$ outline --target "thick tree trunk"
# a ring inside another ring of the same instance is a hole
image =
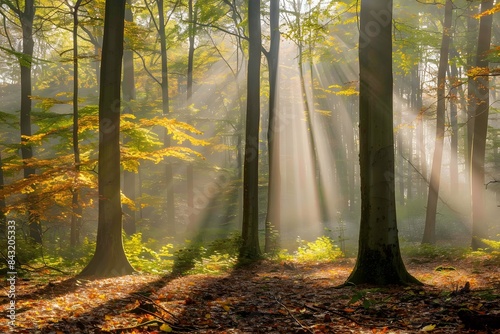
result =
[[[449,48],[452,36],[452,20],[453,4],[451,0],[447,0],[445,7],[442,41],[441,45],[439,66],[438,67],[437,92],[436,129],[434,154],[433,156],[427,204],[426,217],[424,232],[422,243],[427,244],[434,244],[436,240],[435,235],[436,217],[439,194],[445,130],[445,120],[446,98],[445,85],[446,87],[446,74],[448,66]]]
[[[484,172],[487,130],[488,130],[489,104],[489,76],[481,76],[475,78],[475,98],[476,104],[474,116],[474,130],[472,146],[471,181],[472,209],[472,240],[471,245],[474,250],[485,246],[480,239],[487,237],[484,207],[484,196],[485,190],[484,183]],[[476,68],[487,68],[489,63],[486,57],[487,53],[490,49],[492,25],[492,15],[481,16],[477,49]],[[485,12],[493,7],[493,0],[485,0],[481,2],[481,12]]]
[[[365,283],[381,285],[419,283],[406,270],[401,257],[399,246],[395,203],[393,109],[392,40],[391,30],[392,24],[392,0],[362,0],[360,17],[359,63],[360,67],[360,139],[361,207],[361,219],[358,256],[355,267],[346,282],[356,284]]]
[[[249,51],[247,83],[247,101],[246,124],[245,143],[244,164],[243,187],[243,211],[242,234],[243,243],[239,254],[241,260],[253,260],[258,259],[261,255],[259,243],[258,227],[259,223],[258,189],[259,141],[260,103],[260,76],[261,46],[260,1],[248,0]]]
[[[135,89],[133,51],[128,48],[124,50],[123,59],[123,84],[122,91],[125,104],[123,111],[124,114],[133,114],[134,112],[130,103],[136,99],[136,93]],[[135,201],[136,199],[136,172],[124,171],[123,174],[124,179],[123,182],[123,192],[130,200]],[[124,219],[124,224],[123,222],[124,231],[129,235],[136,233],[137,230],[136,225],[136,211],[126,205],[123,207]],[[129,22],[133,22],[133,14],[131,8],[130,9],[131,0],[127,0],[127,4],[125,12],[125,21]],[[124,139],[124,144],[128,142],[127,138]],[[127,44],[127,39],[125,39],[126,46]]]
[[[134,270],[128,261],[124,251],[122,239],[122,215],[120,193],[120,145],[119,141],[120,127],[120,90],[123,48],[125,0],[107,0],[106,4],[104,24],[104,35],[101,70],[101,81],[99,101],[99,172],[98,179],[99,205],[96,250],[92,259],[79,276],[103,277],[118,276],[132,273]]]
[[[280,218],[281,178],[279,148],[279,132],[278,97],[278,68],[280,40],[279,21],[279,16],[280,12],[279,5],[279,0],[270,0],[270,19],[271,41],[269,53],[267,55],[269,71],[269,120],[267,137],[268,145],[269,166],[268,183],[268,199],[266,225],[265,244],[265,252],[269,252],[275,249],[279,246],[279,241],[274,233],[280,231]]]

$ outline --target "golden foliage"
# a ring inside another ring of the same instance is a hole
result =
[[[494,14],[498,12],[500,12],[500,3],[497,3],[492,9],[481,12],[481,13],[474,16],[476,19],[480,19],[481,17],[490,15]]]

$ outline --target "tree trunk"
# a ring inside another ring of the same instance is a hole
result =
[[[260,76],[261,46],[260,1],[248,0],[249,53],[247,83],[247,101],[246,124],[245,143],[244,164],[243,187],[243,210],[242,233],[243,244],[240,250],[240,259],[245,260],[254,260],[260,258],[261,254],[259,243],[258,227],[259,223],[258,211],[258,189],[259,141],[260,103]]]
[[[101,70],[101,80],[99,100],[99,158],[98,166],[99,170],[98,179],[99,206],[98,213],[98,226],[96,248],[93,258],[80,274],[80,276],[105,277],[124,275],[134,272],[134,270],[128,261],[123,247],[122,236],[122,215],[120,193],[120,145],[119,141],[120,127],[120,90],[123,47],[125,0],[107,0],[105,9],[103,46]]]
[[[419,283],[406,270],[400,254],[395,204],[393,111],[392,38],[391,32],[392,22],[392,0],[362,0],[360,17],[359,63],[360,69],[360,121],[359,125],[361,190],[361,219],[358,255],[355,267],[346,282],[357,284],[365,283],[381,285]]]
[[[82,0],[77,0],[72,10],[73,18],[73,29],[72,33],[73,43],[73,112],[73,146],[75,170],[75,175],[74,182],[75,186],[72,190],[72,211],[70,233],[70,244],[71,248],[75,248],[80,243],[79,236],[81,222],[82,210],[79,200],[80,190],[78,185],[78,177],[80,170],[80,162],[79,138],[78,134],[79,128],[78,111],[79,75],[78,71],[79,67],[78,56],[78,11],[81,4]]]
[[[451,130],[450,149],[450,189],[451,193],[456,193],[459,191],[458,184],[459,186],[458,169],[458,105],[457,107],[458,91],[456,85],[459,79],[457,65],[454,63],[450,65],[450,70],[452,86],[450,90],[450,126]]]
[[[123,56],[123,83],[122,92],[125,105],[123,111],[124,114],[133,114],[134,112],[130,104],[136,97],[134,73],[133,51],[130,49],[125,49]],[[124,171],[123,174],[124,179],[123,182],[123,193],[131,200],[135,202],[136,198],[136,172]],[[136,233],[136,211],[126,205],[123,207],[124,219],[124,231],[129,235]],[[133,14],[131,8],[130,9],[131,0],[127,0],[127,4],[125,12],[125,21],[129,22],[133,22]],[[129,140],[125,137],[124,144]],[[127,38],[125,38],[125,45],[127,45]]]
[[[476,88],[475,81],[470,79],[467,83],[467,112],[466,151],[466,166],[467,184],[471,186],[471,182],[470,178],[472,161],[472,151],[474,127],[474,123],[475,119],[474,115],[476,106],[475,93]],[[468,9],[467,18],[467,68],[468,70],[475,66],[475,57],[478,38],[478,21],[475,17],[478,11],[478,2],[470,1]]]
[[[33,157],[33,150],[31,145],[26,138],[32,135],[31,122],[31,110],[32,104],[31,100],[32,90],[32,79],[31,75],[33,51],[34,50],[33,29],[35,10],[34,0],[26,0],[24,6],[24,10],[18,9],[18,13],[21,24],[22,32],[22,40],[23,50],[20,58],[21,80],[21,101],[20,122],[21,144],[21,152],[22,158],[25,162]],[[29,194],[27,197],[27,203],[29,210],[29,215],[28,219],[29,225],[29,233],[32,240],[37,243],[42,243],[42,231],[39,219],[36,213],[34,206],[36,202],[36,194]],[[33,167],[24,166],[24,178],[28,178],[36,173]]]
[[[422,243],[425,244],[434,244],[436,240],[435,233],[437,207],[438,203],[444,141],[445,127],[446,91],[445,93],[446,79],[446,72],[448,67],[449,49],[452,33],[451,29],[452,25],[452,18],[453,4],[451,0],[447,0],[445,7],[442,41],[441,45],[439,66],[438,67],[437,90],[436,130],[435,143],[427,202],[426,218]]]
[[[281,178],[279,148],[279,134],[278,95],[278,68],[280,39],[279,22],[280,9],[279,6],[279,0],[270,0],[270,21],[271,41],[269,53],[267,55],[269,70],[269,120],[267,137],[268,145],[269,166],[268,183],[268,196],[266,226],[265,243],[265,252],[269,252],[275,249],[279,246],[279,241],[274,233],[280,231],[280,218]]]
[[[165,25],[164,0],[158,0],[157,4],[159,15],[159,32],[161,52],[161,80],[162,102],[162,106],[163,116],[167,116],[170,112],[169,101],[169,93],[168,88],[169,84],[167,54],[166,36],[165,29]],[[167,160],[165,165],[166,193],[166,227],[172,236],[176,236],[175,215],[175,199],[173,185],[174,185],[172,164],[170,160]],[[164,147],[171,147],[171,139],[166,129],[165,128],[164,137]]]
[[[188,0],[188,23],[189,29],[188,33],[189,39],[188,62],[187,67],[187,94],[186,99],[188,108],[193,103],[192,99],[193,91],[193,73],[194,61],[195,43],[196,29],[197,13],[195,9],[194,10],[193,0]],[[188,228],[195,227],[196,217],[194,205],[194,172],[192,163],[188,162],[186,169],[186,184],[188,215]],[[189,114],[189,109],[187,111]]]
[[[484,195],[485,191],[484,182],[484,172],[487,130],[488,126],[489,108],[489,76],[479,76],[475,78],[475,99],[474,128],[472,148],[471,183],[472,207],[472,240],[471,245],[474,251],[484,246],[481,239],[487,237],[486,215],[484,211]],[[487,53],[490,49],[492,24],[492,15],[481,16],[477,49],[476,68],[487,68],[489,64],[487,58]],[[481,13],[490,10],[493,6],[493,0],[483,0],[481,3]]]

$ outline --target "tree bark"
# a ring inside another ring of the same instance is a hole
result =
[[[123,111],[124,114],[133,114],[134,112],[131,106],[131,102],[135,100],[136,96],[134,75],[134,68],[133,51],[128,48],[124,50],[123,59],[123,83],[122,92],[125,105]],[[136,198],[136,173],[129,171],[123,171],[123,193],[131,200],[135,202]],[[126,205],[123,207],[124,219],[124,231],[129,235],[136,233],[136,211]],[[131,4],[131,0],[127,0],[127,5],[125,11],[125,22],[133,22],[133,14],[130,6]],[[124,145],[130,140],[126,137],[124,141]],[[127,38],[125,38],[125,45],[127,45]]]
[[[188,25],[189,29],[188,34],[189,46],[188,53],[187,76],[187,94],[186,99],[188,108],[193,103],[192,99],[193,91],[193,73],[194,63],[195,43],[196,29],[197,13],[194,7],[193,0],[188,0]],[[195,224],[197,217],[194,206],[194,165],[188,161],[186,169],[186,184],[188,215],[188,228],[195,227]],[[187,111],[189,114],[189,109]]]
[[[99,100],[99,158],[98,191],[99,195],[98,226],[96,248],[93,258],[80,274],[80,276],[107,277],[131,274],[134,270],[127,259],[124,251],[122,239],[122,215],[120,193],[120,145],[119,141],[120,127],[120,94],[123,47],[125,0],[107,0],[105,9],[103,46],[101,70],[101,80]]]
[[[280,231],[280,216],[281,178],[279,148],[279,132],[278,97],[278,67],[280,42],[279,19],[280,11],[279,0],[270,0],[270,20],[271,42],[269,51],[267,56],[269,71],[269,120],[267,137],[268,145],[269,166],[268,177],[268,196],[265,241],[265,252],[269,252],[275,249],[279,246],[279,241],[274,233]]]
[[[31,110],[32,104],[31,100],[32,90],[32,79],[31,74],[34,45],[33,34],[33,29],[35,10],[34,0],[26,0],[22,12],[20,7],[16,9],[18,15],[21,23],[22,33],[22,44],[23,48],[21,58],[20,56],[21,92],[20,131],[21,135],[21,152],[22,158],[25,163],[24,174],[24,178],[28,178],[36,173],[33,167],[26,166],[26,162],[33,157],[33,149],[27,138],[32,135],[31,122]],[[36,193],[27,196],[29,230],[29,234],[32,240],[37,243],[42,243],[42,230],[39,218],[34,207],[36,200]]]
[[[448,67],[449,49],[452,36],[452,18],[453,4],[451,0],[446,1],[445,9],[442,40],[440,54],[440,59],[438,68],[437,89],[436,132],[435,139],[435,143],[427,202],[426,218],[422,243],[425,244],[435,244],[436,241],[435,232],[437,207],[438,203],[441,174],[443,152],[445,129],[446,89],[446,72]]]
[[[79,238],[82,212],[82,208],[79,202],[80,188],[77,186],[78,182],[78,177],[80,170],[80,161],[79,138],[78,133],[79,129],[78,110],[79,105],[78,101],[79,85],[79,80],[78,43],[78,23],[79,25],[78,15],[79,7],[81,6],[82,0],[77,0],[77,1],[72,9],[73,21],[73,28],[72,32],[73,44],[73,122],[73,145],[75,172],[74,184],[76,185],[72,190],[72,212],[70,234],[70,244],[71,248],[75,248],[79,243]]]
[[[247,83],[247,101],[246,124],[245,143],[244,164],[243,187],[243,210],[242,233],[243,244],[242,244],[239,255],[241,260],[254,260],[260,258],[261,254],[259,243],[258,227],[259,223],[258,189],[259,141],[260,105],[260,76],[261,46],[260,1],[248,0],[249,53]]]
[[[466,166],[467,184],[471,187],[471,180],[470,180],[472,161],[472,149],[475,117],[474,116],[476,99],[475,101],[476,81],[471,79],[467,83],[467,108],[466,113],[467,117],[466,146]],[[478,38],[478,21],[475,17],[478,11],[478,2],[471,1],[470,0],[467,15],[467,69],[471,69],[475,64],[475,57]]]
[[[484,246],[481,239],[487,237],[484,207],[484,198],[485,188],[484,183],[486,140],[488,127],[489,107],[489,76],[480,76],[475,78],[475,99],[474,128],[472,146],[471,183],[472,207],[472,238],[471,247],[475,250]],[[492,25],[492,15],[486,15],[481,17],[479,27],[479,34],[477,48],[476,67],[483,68],[487,68],[489,63],[486,57],[487,53],[490,49]],[[485,0],[481,2],[481,13],[490,10],[493,6],[493,0]]]
[[[450,108],[450,126],[451,130],[450,149],[450,189],[451,193],[455,193],[459,192],[458,163],[458,105],[457,107],[458,91],[456,87],[455,87],[458,80],[458,71],[457,67],[455,63],[450,65],[450,70],[452,86],[450,90],[450,100],[449,104]]]
[[[357,284],[366,283],[379,285],[419,283],[406,270],[400,254],[397,226],[395,197],[394,162],[393,105],[392,42],[392,0],[362,0],[360,16],[359,60],[360,72],[360,121],[359,125],[361,190],[361,218],[358,255],[355,267],[346,282]]]

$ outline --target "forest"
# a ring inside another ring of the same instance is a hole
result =
[[[500,2],[491,0],[0,0],[0,238],[1,272],[5,289],[0,298],[0,332],[10,333],[352,333],[494,333],[500,330],[500,103],[498,96],[500,65]]]

